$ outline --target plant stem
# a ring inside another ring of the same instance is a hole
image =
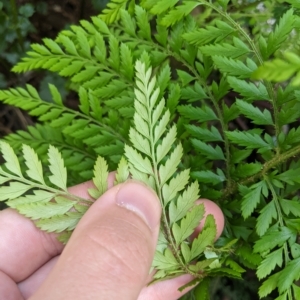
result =
[[[262,65],[264,62],[259,50],[256,46],[252,39],[250,37],[240,25],[240,24],[235,21],[231,17],[228,13],[223,11],[211,3],[206,1],[200,1],[204,3],[203,4],[208,6],[219,13],[222,16],[238,30],[240,34],[244,37],[252,49],[258,61],[259,65]],[[279,124],[279,110],[276,99],[272,84],[264,79],[264,83],[267,89],[270,100],[271,101],[273,106],[274,120],[275,134],[277,140],[281,130]],[[276,148],[276,154],[280,154],[280,149],[278,145]]]
[[[275,155],[271,160],[265,163],[261,171],[249,177],[234,184],[231,189],[227,189],[223,190],[223,197],[226,198],[230,197],[231,195],[235,194],[238,189],[238,185],[246,185],[250,184],[263,177],[272,169],[280,165],[289,159],[296,156],[300,155],[300,145],[297,146],[283,153]]]
[[[23,177],[14,176],[13,174],[9,173],[6,172],[1,169],[0,170],[0,174],[5,176],[5,177],[9,178],[10,181],[14,180],[15,181],[27,184],[32,189],[37,188],[35,189],[47,191],[51,193],[53,193],[53,197],[55,197],[59,195],[61,195],[72,198],[73,199],[79,204],[83,203],[86,204],[90,204],[90,205],[94,202],[91,200],[85,199],[72,194],[67,191],[59,190],[48,186],[43,184],[39,184],[31,181]]]
[[[178,262],[186,273],[190,273],[188,269],[182,260],[175,242],[173,237],[171,231],[165,209],[164,208],[165,206],[163,202],[162,186],[160,180],[158,169],[159,168],[156,156],[156,147],[154,135],[154,128],[156,124],[153,121],[152,114],[153,108],[150,103],[151,94],[149,90],[146,90],[145,96],[147,97],[147,103],[146,110],[147,108],[149,127],[149,131],[150,139],[149,139],[151,151],[151,160],[153,164],[154,176],[155,183],[156,187],[156,191],[161,202],[162,210],[162,214],[163,228],[165,229],[168,241],[172,249],[172,252],[176,258]],[[146,89],[149,87],[147,85]]]
[[[133,37],[124,36],[124,37],[120,36],[120,39],[128,41],[129,40],[134,41],[138,41],[139,44],[144,44],[148,46],[153,47],[157,50],[165,53],[169,57],[173,57],[179,62],[183,64],[196,78],[198,82],[202,85],[209,98],[212,102],[219,120],[221,127],[222,131],[222,135],[224,140],[226,171],[227,187],[230,188],[232,183],[231,174],[230,175],[231,158],[229,146],[229,141],[225,133],[228,129],[228,127],[224,120],[224,115],[219,105],[217,100],[212,93],[208,85],[201,77],[196,69],[192,65],[188,63],[178,54],[164,47],[150,41],[142,40],[137,37],[133,38]],[[116,25],[115,27],[121,30],[123,29],[120,26]]]
[[[269,176],[264,176],[264,179],[267,183],[272,194],[273,199],[277,211],[278,219],[280,227],[284,227],[285,226],[279,201],[277,194],[273,186],[268,177]],[[286,267],[288,263],[290,260],[288,252],[289,253],[287,242],[285,242],[283,246],[283,249],[285,261],[285,265]],[[287,294],[288,292],[288,298],[289,300],[293,300],[291,287],[290,289],[289,287]]]

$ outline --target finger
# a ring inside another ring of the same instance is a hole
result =
[[[63,247],[62,244],[57,241],[54,235],[47,234],[36,228],[33,222],[17,213],[15,210],[10,209],[6,209],[0,212],[0,270],[12,279],[13,281],[18,282],[26,278],[52,257],[60,253]]]
[[[23,281],[17,284],[18,288],[25,299],[29,299],[29,297],[33,295],[45,280],[53,268],[57,261],[59,257],[60,256],[55,256],[57,257],[54,257],[46,263],[30,276]]]
[[[161,210],[160,204],[155,193],[145,186],[139,183],[130,181],[124,184],[114,187],[108,191],[94,203],[80,221],[58,261],[49,275],[32,299],[67,299],[81,299],[86,299],[87,293],[91,299],[136,299],[146,282],[154,255],[158,236]]]
[[[196,203],[197,205],[202,204],[204,205],[205,211],[203,218],[200,223],[191,237],[192,239],[198,236],[199,234],[202,230],[204,226],[207,215],[213,215],[215,220],[217,231],[217,233],[215,239],[216,240],[220,237],[223,231],[224,227],[225,220],[224,215],[220,208],[217,204],[210,200],[202,198],[202,199],[197,200]]]
[[[171,280],[167,280],[160,283],[157,283],[143,289],[140,295],[140,299],[177,299],[183,294],[177,290],[185,284],[192,280],[192,276],[181,276]],[[25,298],[29,298],[38,288],[51,270],[58,258],[59,257],[55,257],[40,269],[27,279],[20,283],[19,286]],[[221,235],[224,225],[224,217],[222,212],[218,206],[213,202],[209,200],[205,199],[201,199],[197,201],[198,204],[203,203],[205,207],[205,216],[212,213],[216,221],[217,227],[217,235],[216,239]],[[205,217],[200,224],[191,238],[196,238],[203,227]],[[185,293],[192,288],[187,288],[182,292]]]
[[[180,292],[179,288],[193,280],[193,277],[190,275],[183,275],[176,278],[171,279],[162,281],[143,288],[137,300],[166,300],[164,299],[173,300],[178,299],[193,288],[193,286],[187,288]],[[18,287],[25,300],[30,298],[38,289],[49,274],[54,266],[57,262],[59,256],[53,258],[49,261],[32,275],[30,277],[18,284]]]
[[[140,294],[138,298],[138,300],[166,300],[164,299],[172,300],[176,300],[178,299],[192,289],[195,286],[191,286],[185,289],[182,292],[178,289],[193,280],[193,277],[190,275],[183,275],[176,278],[168,280],[161,281],[146,287],[144,287]]]
[[[31,220],[21,215],[13,209],[6,209],[0,212],[0,271],[8,275],[13,281],[18,282],[22,281],[42,266],[49,260],[63,251],[64,245],[57,240],[57,235],[47,233],[38,229]],[[89,188],[94,187],[93,183],[89,181],[70,188],[69,189],[70,192],[78,196],[85,198],[90,198],[88,191]],[[113,185],[115,174],[111,172],[108,179],[109,188]]]

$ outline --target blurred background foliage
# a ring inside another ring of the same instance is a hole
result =
[[[27,83],[34,85],[39,91],[43,99],[51,101],[50,94],[47,87],[48,83],[52,83],[58,88],[68,105],[74,109],[77,105],[77,97],[74,93],[69,91],[68,84],[64,79],[52,73],[43,71],[35,72],[29,72],[25,74],[16,74],[11,72],[12,66],[16,64],[29,48],[30,43],[39,43],[44,37],[55,38],[60,30],[67,28],[72,24],[76,24],[82,19],[88,19],[90,16],[99,14],[109,0],[51,0],[47,1],[33,0],[2,0],[0,3],[0,89],[21,86]],[[16,108],[0,104],[0,137],[20,129],[26,129],[27,125],[31,125],[36,121],[25,113]]]

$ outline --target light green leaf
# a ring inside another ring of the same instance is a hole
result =
[[[19,205],[23,205],[28,204],[39,202],[44,203],[50,202],[55,196],[55,193],[42,190],[34,190],[33,193],[35,194],[28,194],[22,197],[19,197],[9,201],[8,203],[10,207],[15,208],[17,209]]]
[[[63,215],[66,213],[74,206],[75,202],[63,197],[57,196],[56,198],[55,196],[56,203],[48,202],[50,203],[38,202],[20,205],[18,205],[17,210],[22,214],[34,220],[40,219],[43,218],[50,218],[57,215]]]
[[[155,126],[154,131],[154,143],[155,143],[159,140],[162,135],[166,130],[168,124],[170,120],[170,114],[169,110],[167,110],[162,117],[157,125]]]
[[[151,149],[149,141],[146,139],[133,128],[130,128],[129,136],[132,143],[134,147],[142,153],[143,153],[149,156],[151,155]],[[136,127],[138,127],[137,125]]]
[[[162,113],[164,108],[165,108],[165,100],[163,97],[161,100],[154,109],[152,113],[152,124],[156,124]],[[167,118],[168,117],[164,115],[163,118]]]
[[[192,244],[191,253],[191,259],[193,259],[200,255],[203,251],[205,251],[206,247],[212,244],[213,244],[217,232],[215,220],[213,216],[211,215],[207,215],[205,223],[203,229],[197,238],[195,238]]]
[[[164,184],[162,189],[164,205],[166,205],[176,196],[179,191],[183,190],[186,185],[188,184],[189,178],[189,170],[184,170],[178,174],[173,178],[170,180],[169,184]]]
[[[178,198],[176,202],[174,201],[171,202],[169,208],[169,214],[170,224],[172,224],[176,222],[185,216],[185,215],[189,210],[189,209],[195,205],[195,201],[199,198],[199,186],[197,182],[193,182]]]
[[[1,185],[5,183],[11,179],[7,177],[0,176],[0,183]],[[0,167],[0,174],[2,170]]]
[[[93,182],[96,187],[96,189],[89,189],[88,191],[91,196],[95,199],[97,199],[101,196],[107,191],[108,187],[108,168],[106,160],[103,157],[99,156],[98,157],[94,166],[94,173]]]
[[[139,171],[147,174],[151,174],[153,173],[153,169],[150,161],[148,158],[144,158],[133,148],[127,145],[126,144],[124,149],[125,151],[125,155],[130,163]]]
[[[134,116],[134,122],[136,130],[142,134],[142,135],[148,139],[150,139],[150,132],[148,122],[143,120],[141,116],[139,114],[135,113]]]
[[[19,163],[18,159],[12,148],[8,143],[2,141],[0,142],[1,152],[6,162],[5,165],[8,170],[12,173],[22,178],[23,177]]]
[[[18,182],[12,182],[8,185],[10,186],[2,186],[0,190],[0,201],[2,201],[17,198],[25,193],[33,187],[30,185]],[[8,204],[9,206],[9,201]]]
[[[144,183],[150,187],[154,190],[156,190],[156,184],[152,175],[147,175],[146,173],[142,173],[141,171],[136,169],[133,165],[134,164],[128,163],[129,165],[129,169],[131,176],[132,179],[140,181]]]
[[[125,182],[129,177],[129,169],[128,164],[125,158],[124,159],[123,155],[118,165],[117,171],[116,173],[116,177],[115,184],[119,184]]]
[[[54,232],[58,233],[67,230],[72,230],[74,229],[81,218],[83,214],[78,212],[68,212],[64,215],[55,216],[51,218],[41,219],[36,222],[36,225],[43,230],[49,232]]]
[[[67,185],[66,187],[67,181],[67,174],[61,154],[58,150],[58,149],[51,145],[50,145],[48,150],[48,154],[49,168],[52,175],[48,177],[50,178],[48,179],[52,182],[51,183],[65,191],[67,190]]]
[[[61,105],[59,106],[63,106],[63,103],[61,95],[55,85],[51,84],[48,85],[52,96],[52,98],[56,104]]]
[[[152,265],[154,267],[161,270],[173,270],[178,268],[179,266],[179,264],[169,248],[167,248],[163,253],[156,251]]]
[[[166,165],[161,165],[159,168],[160,184],[162,185],[167,182],[170,178],[176,171],[178,166],[181,161],[181,160],[183,153],[183,149],[181,144],[178,144],[167,160],[165,164]]]
[[[198,205],[194,207],[189,211],[188,211],[183,219],[181,219],[180,224],[176,223],[173,223],[172,227],[172,231],[176,244],[178,245],[180,244],[191,235],[197,226],[198,226],[204,215],[204,206],[202,205]]]
[[[161,143],[161,144],[158,145],[156,151],[157,162],[159,163],[167,154],[171,149],[172,145],[175,143],[177,131],[176,125],[174,124],[168,131],[166,135],[163,139]]]
[[[23,155],[25,160],[26,166],[29,168],[26,172],[29,177],[33,180],[35,180],[40,183],[45,185],[44,179],[43,176],[43,172],[42,165],[37,155],[34,150],[30,147],[26,145],[23,145]]]

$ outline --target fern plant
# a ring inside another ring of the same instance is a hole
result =
[[[264,70],[266,62],[286,50],[296,51],[299,19],[297,13],[298,1],[264,1],[259,6],[238,1],[144,0],[140,1],[112,0],[101,15],[60,33],[56,40],[44,39],[43,44],[33,44],[26,57],[13,68],[13,72],[24,72],[41,68],[57,73],[70,81],[71,88],[79,93],[79,110],[68,109],[54,84],[48,84],[54,102],[43,101],[34,87],[29,85],[0,91],[0,100],[23,109],[38,119],[40,124],[7,136],[1,144],[1,150],[6,161],[0,171],[1,179],[0,200],[7,200],[7,204],[36,221],[37,226],[44,230],[60,232],[60,240],[66,241],[82,215],[93,201],[107,189],[106,182],[108,171],[117,169],[116,183],[125,181],[129,176],[144,182],[155,190],[159,197],[163,210],[161,232],[153,265],[157,270],[154,281],[187,273],[193,275],[199,287],[188,296],[192,299],[208,299],[209,280],[216,276],[241,277],[245,269],[253,269],[261,283],[258,293],[260,298],[299,299],[300,257],[299,232],[300,205],[298,192],[300,185],[300,128],[298,122],[300,116],[299,89],[290,78],[298,70],[296,66],[278,79],[288,80],[281,85],[272,83]],[[208,217],[200,235],[192,241],[188,238],[205,214],[203,206],[194,206],[199,196],[199,187],[202,196],[215,200],[222,208],[226,217],[226,226],[223,236],[214,244],[216,226],[212,216]],[[91,199],[82,199],[69,194],[65,186],[93,178],[96,189],[90,190]],[[284,54],[293,64],[297,60],[289,54]]]

